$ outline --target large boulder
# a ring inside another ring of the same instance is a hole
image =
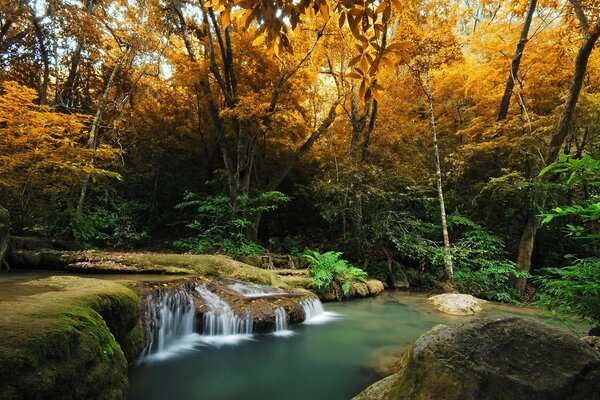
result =
[[[478,400],[600,400],[600,354],[571,334],[529,319],[511,316],[501,316],[482,319],[449,327],[440,327],[425,334],[415,342],[405,354],[400,364],[399,372],[371,386],[357,396],[354,400],[413,399]]]
[[[0,271],[4,266],[4,264],[8,249],[10,228],[10,216],[7,210],[0,205]]]
[[[438,310],[448,314],[465,316],[463,315],[472,315],[482,310],[482,305],[485,301],[476,298],[470,295],[462,294],[447,293],[433,296],[428,299],[434,306]]]

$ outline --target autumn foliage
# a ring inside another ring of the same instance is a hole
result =
[[[106,232],[125,221],[131,231],[148,233],[163,247],[183,235],[193,216],[175,208],[187,192],[229,198],[232,216],[247,221],[242,233],[250,240],[284,253],[325,243],[378,270],[400,262],[439,277],[441,235],[440,199],[450,216],[460,214],[502,239],[505,257],[516,262],[524,226],[551,205],[595,196],[594,189],[576,192],[562,187],[560,176],[544,182],[538,172],[549,163],[572,90],[580,48],[598,33],[598,4],[594,1],[473,1],[319,0],[270,2],[249,0],[161,1],[7,1],[0,5],[0,202],[17,215],[17,231],[78,236],[73,221],[90,220],[88,232]],[[560,151],[579,157],[597,152],[600,123],[600,51],[590,51],[567,136],[560,143]],[[560,263],[565,254],[587,255],[591,250],[563,240],[558,227],[543,226],[531,256],[535,267]],[[242,216],[244,200],[279,190],[293,199],[276,211]],[[512,84],[506,118],[497,118],[508,79]],[[448,249],[464,233],[450,223]],[[528,10],[533,10],[525,42],[519,47]],[[519,49],[519,68],[514,69],[515,49]],[[436,158],[432,136],[439,146]]]

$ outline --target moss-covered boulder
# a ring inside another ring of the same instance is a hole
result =
[[[248,265],[223,255],[201,255],[179,254],[98,252],[86,251],[64,251],[48,249],[39,249],[37,250],[16,250],[11,253],[11,261],[16,268],[31,269],[48,269],[63,270],[81,273],[119,273],[192,275],[218,277],[225,277],[269,285],[274,284],[282,284],[275,273]]]
[[[139,353],[143,344],[141,333],[139,299],[134,289],[116,282],[67,276],[56,276],[26,283],[32,285],[48,288],[48,291],[27,296],[0,298],[0,398],[4,400],[69,399],[125,399],[127,391],[127,360],[133,360]]]
[[[401,361],[399,372],[373,385],[357,396],[356,400],[438,399],[453,400],[600,400],[600,354],[573,335],[533,320],[511,316],[488,318],[449,327],[439,326],[419,338],[405,354]]]

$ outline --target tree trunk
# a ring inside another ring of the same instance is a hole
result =
[[[42,57],[43,67],[43,72],[42,83],[40,88],[39,99],[39,105],[45,105],[47,98],[47,93],[49,82],[49,76],[50,72],[49,67],[50,62],[48,50],[44,39],[44,35],[43,28],[40,24],[40,21],[36,15],[34,10],[28,5],[28,10],[31,16],[31,20],[33,24],[36,38],[39,46]]]
[[[519,41],[511,63],[510,74],[507,81],[498,116],[498,122],[506,119],[512,94],[519,68],[523,52],[526,44],[528,40],[528,36],[534,12],[536,11],[537,0],[530,0],[526,15],[524,24],[522,28]]]
[[[600,17],[596,22],[594,26],[590,28],[587,21],[582,13],[579,2],[575,0],[570,0],[574,6],[583,31],[583,41],[576,57],[574,73],[569,93],[559,120],[558,126],[551,138],[550,144],[544,161],[546,164],[554,162],[559,154],[570,128],[575,109],[584,81],[590,55],[600,35]],[[521,237],[517,262],[517,270],[529,272],[531,265],[531,256],[538,226],[538,219],[531,215],[528,219]],[[546,191],[542,191],[534,197],[534,206],[544,208],[547,195]],[[526,284],[526,280],[517,280],[514,286],[522,292]],[[541,182],[547,182],[550,174],[545,174]]]
[[[129,44],[127,46],[121,53],[105,86],[102,97],[91,126],[88,141],[85,147],[95,150],[98,146],[99,142],[98,137],[98,128],[107,105],[109,93],[114,83],[115,78],[130,48]],[[76,216],[81,216],[91,176],[88,173],[84,178],[81,189],[76,211]],[[91,162],[93,165],[94,161],[92,158]]]
[[[447,281],[452,284],[453,280],[453,264],[447,223],[447,219],[444,200],[440,159],[437,139],[436,124],[435,120],[432,95],[431,94],[431,88],[429,76],[429,72],[426,68],[425,72],[426,90],[429,105],[430,123],[433,145],[435,159],[436,175],[436,180],[440,210],[441,221],[443,234],[444,248],[444,268]]]
[[[72,56],[68,74],[63,88],[61,92],[60,99],[59,109],[63,111],[69,112],[72,107],[74,107],[76,102],[74,96],[76,89],[77,74],[81,60],[81,55],[83,51],[84,39],[78,39],[77,46]],[[96,0],[89,0],[86,7],[86,14],[91,17],[93,10]],[[58,99],[55,99],[55,103],[59,101]]]

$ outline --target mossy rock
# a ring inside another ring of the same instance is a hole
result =
[[[512,316],[501,316],[487,318],[447,327],[439,325],[420,337],[407,351],[398,365],[399,372],[369,387],[357,396],[355,400],[392,400],[403,399],[410,400],[433,399],[460,400],[600,400],[600,354],[573,335],[533,320]]]
[[[127,359],[132,360],[141,352],[142,341],[139,315],[139,300],[135,291],[126,285],[111,281],[65,276],[57,276],[25,283],[55,289],[34,295],[0,299],[0,398],[5,400],[36,399],[125,399],[127,392]]]
[[[71,271],[79,273],[137,273],[208,276],[238,279],[268,285],[279,285],[283,283],[275,273],[248,265],[223,255],[201,255],[150,253],[125,253],[77,251],[38,250],[36,251],[21,250],[12,252],[11,259],[14,266],[27,269],[55,269]]]

